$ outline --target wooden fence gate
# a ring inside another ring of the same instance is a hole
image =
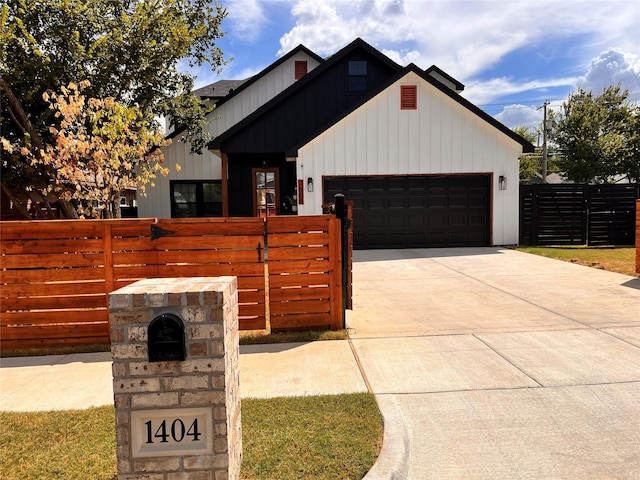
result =
[[[519,244],[527,245],[633,245],[635,241],[635,231],[636,199],[640,198],[640,186],[635,184],[597,185],[575,184],[536,184],[538,185],[520,185],[520,233]]]
[[[240,330],[270,330],[301,328],[344,328],[340,221],[331,215],[314,216],[255,218],[80,220],[0,222],[1,247],[0,258],[0,333],[3,349],[53,344],[109,343],[107,293],[143,278],[234,275],[238,278]]]

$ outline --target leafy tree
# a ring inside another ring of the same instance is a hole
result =
[[[55,167],[38,162],[39,152],[56,141],[49,128],[52,124],[59,131],[61,118],[55,116],[42,95],[49,90],[59,90],[63,86],[87,80],[91,83],[84,93],[90,98],[111,100],[122,107],[135,107],[148,126],[157,117],[171,118],[174,123],[187,126],[187,137],[195,151],[202,150],[208,139],[203,130],[208,110],[192,96],[193,78],[179,69],[183,60],[192,66],[208,63],[214,71],[224,64],[222,53],[214,44],[223,34],[220,28],[227,11],[215,2],[199,0],[8,0],[0,8],[0,108],[1,134],[10,145],[20,145],[10,155],[5,151],[2,157],[2,189],[16,200],[27,187],[43,188],[56,178]],[[24,148],[33,153],[32,158],[22,154]]]
[[[534,180],[543,178],[542,172],[543,154],[542,147],[536,146],[534,153],[526,154],[522,155],[520,159],[519,170],[519,179],[521,183],[532,183]],[[522,125],[514,128],[513,131],[533,144],[537,143],[538,139],[538,132],[528,126]],[[553,149],[549,148],[547,156],[547,173],[558,172],[557,163],[557,157]],[[539,132],[543,128],[541,124]]]
[[[622,91],[620,85],[606,87],[602,94],[598,95],[579,89],[564,102],[560,112],[551,114],[554,124],[552,139],[562,153],[558,166],[570,180],[581,183],[589,182],[602,183],[610,182],[615,177],[620,175],[625,176],[631,180],[639,178],[638,153],[638,107],[627,103],[628,91]]]
[[[45,166],[56,174],[52,181],[42,188],[43,197],[47,196],[54,191],[59,199],[75,202],[79,216],[115,218],[119,216],[119,199],[125,190],[136,187],[143,191],[147,183],[152,182],[158,172],[165,175],[168,171],[162,164],[163,156],[159,148],[170,142],[164,140],[162,131],[156,122],[149,124],[137,107],[127,107],[109,98],[103,100],[88,98],[81,94],[81,88],[88,87],[88,81],[83,81],[79,87],[74,84],[61,88],[62,93],[44,94],[44,100],[54,112],[54,118],[59,119],[59,128],[50,127],[50,132],[55,140],[35,155],[27,147],[22,147],[20,154],[31,159],[32,163]],[[2,148],[13,154],[13,146],[6,139],[2,139]]]
[[[640,182],[640,107],[632,108],[627,118],[627,122],[623,126],[623,132],[622,136],[625,140],[621,152],[619,163],[619,171],[627,177],[632,182]]]
[[[519,176],[520,182],[529,183],[536,175],[536,174],[540,169],[540,158],[538,152],[535,153],[522,155],[520,159],[519,170]],[[513,131],[533,144],[536,140],[536,135],[530,127],[522,125],[513,128]]]

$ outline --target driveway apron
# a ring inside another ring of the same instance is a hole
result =
[[[354,308],[346,315],[353,346],[371,390],[375,393],[385,420],[385,439],[379,461],[366,478],[451,479],[640,479],[640,279],[501,248],[437,249],[355,251],[353,268]]]

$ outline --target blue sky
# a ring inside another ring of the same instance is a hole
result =
[[[465,84],[465,97],[510,127],[539,124],[542,114],[538,107],[547,99],[555,109],[578,87],[600,93],[604,86],[620,82],[630,93],[630,100],[640,102],[640,0],[543,1],[518,0],[218,0],[229,12],[223,23],[225,37],[218,43],[227,58],[234,57],[219,76],[204,67],[192,73],[197,74],[196,87],[221,79],[242,79],[255,74],[301,43],[324,58],[331,55],[357,37],[362,38],[400,64],[414,63],[424,69],[434,64]]]

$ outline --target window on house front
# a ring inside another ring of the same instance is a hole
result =
[[[294,71],[294,80],[298,80],[308,73],[308,68],[307,61],[295,61]]]
[[[413,110],[417,109],[417,85],[401,85],[400,98],[401,110]]]
[[[171,205],[171,214],[172,218],[196,217],[217,217],[222,216],[222,189],[220,180],[212,180],[210,181],[173,181],[170,183]]]
[[[348,61],[348,92],[360,92],[367,91],[367,61]]]

